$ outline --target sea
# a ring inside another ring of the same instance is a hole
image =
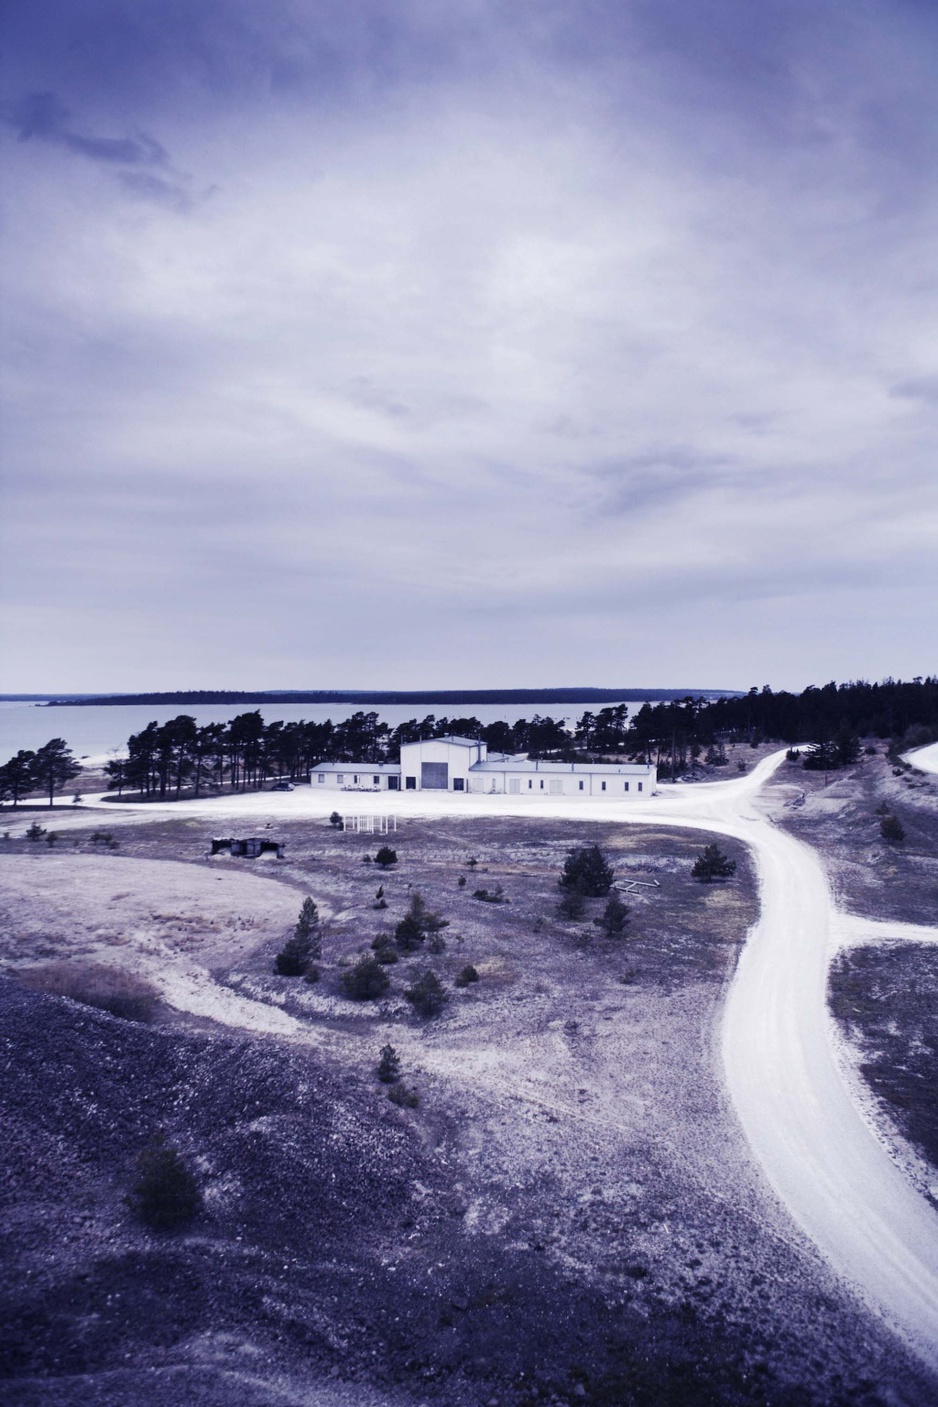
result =
[[[392,727],[416,717],[420,721],[429,716],[456,718],[471,716],[486,724],[497,721],[513,722],[536,715],[564,718],[571,728],[586,711],[598,712],[601,707],[615,706],[615,700],[597,703],[450,705],[275,704],[206,705],[201,707],[172,704],[157,705],[55,706],[23,701],[0,701],[0,764],[20,750],[35,750],[54,738],[63,738],[74,754],[88,765],[101,764],[110,757],[125,754],[128,737],[143,730],[152,720],[161,724],[183,713],[193,717],[200,727],[213,722],[227,722],[240,714],[259,708],[266,723],[277,721],[341,721],[360,711],[373,712]],[[642,703],[628,703],[629,717],[642,707]]]

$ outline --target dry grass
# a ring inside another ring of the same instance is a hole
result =
[[[51,963],[21,972],[21,980],[32,989],[50,995],[62,996],[107,1012],[126,1020],[148,1022],[152,1020],[158,997],[156,989],[145,981],[121,970],[100,964],[73,961]]]

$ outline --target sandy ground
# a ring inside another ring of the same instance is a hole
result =
[[[938,742],[906,754],[904,759],[919,770],[938,774]]]
[[[829,962],[843,935],[825,872],[812,850],[773,826],[759,810],[759,793],[785,759],[781,752],[763,760],[751,773],[725,782],[668,787],[646,802],[537,801],[503,797],[364,794],[323,798],[303,787],[292,793],[262,793],[134,808],[93,800],[108,813],[108,825],[122,826],[163,814],[209,818],[217,831],[227,826],[256,829],[283,818],[322,817],[334,808],[359,814],[515,816],[643,823],[713,831],[736,837],[752,848],[759,874],[763,914],[750,935],[731,990],[723,1022],[722,1049],[727,1086],[748,1141],[767,1178],[796,1223],[809,1235],[842,1277],[910,1343],[926,1362],[938,1367],[938,1214],[894,1163],[875,1136],[844,1079],[825,998]],[[63,805],[48,823],[67,830],[88,820]],[[874,930],[852,931],[869,942]]]

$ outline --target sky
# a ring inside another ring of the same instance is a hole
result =
[[[5,0],[0,74],[2,422],[2,667],[5,692],[213,688],[782,687],[938,673],[938,86],[938,9],[926,0],[238,0]]]

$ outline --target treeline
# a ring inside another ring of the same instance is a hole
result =
[[[401,744],[425,738],[453,735],[483,739],[494,752],[522,752],[535,756],[577,755],[577,737],[568,732],[563,721],[537,715],[530,720],[484,725],[474,717],[457,718],[429,716],[408,721],[392,728],[374,712],[358,712],[343,722],[265,722],[259,709],[238,715],[228,723],[197,724],[192,716],[183,714],[159,726],[155,721],[128,740],[127,756],[107,763],[108,786],[121,792],[126,789],[160,800],[179,795],[184,787],[198,796],[205,787],[216,790],[227,785],[239,791],[259,787],[273,778],[304,781],[314,764],[322,761],[373,763],[399,760]],[[609,746],[622,746],[626,731],[627,707],[623,705],[588,715],[590,736],[603,738]]]
[[[508,704],[521,705],[632,702],[681,699],[689,695],[696,697],[717,697],[734,691],[671,689],[630,690],[582,687],[578,688],[414,691],[267,691],[185,690],[99,696],[91,695],[59,696],[0,696],[46,698],[51,706],[187,705],[192,706],[252,704],[264,705],[303,704],[341,704],[391,706],[486,706]]]
[[[677,776],[701,762],[717,766],[726,762],[726,745],[738,743],[814,744],[818,750],[805,758],[805,764],[828,768],[847,765],[860,756],[860,738],[885,739],[894,753],[938,740],[938,677],[870,684],[863,681],[809,688],[798,694],[754,688],[745,696],[645,703],[632,718],[624,702],[583,713],[571,729],[564,720],[536,714],[530,719],[483,724],[475,717],[426,716],[391,727],[374,712],[359,711],[342,722],[265,722],[259,709],[243,713],[226,723],[199,724],[185,713],[161,725],[154,721],[128,740],[127,756],[107,763],[108,787],[160,799],[228,787],[237,790],[256,788],[273,779],[304,780],[317,762],[381,763],[398,761],[401,744],[450,734],[484,740],[491,752],[563,761],[623,758],[654,762],[664,775]],[[36,753],[21,752],[0,769],[0,799],[18,799],[40,786],[50,797],[79,771],[63,740],[56,738]]]

